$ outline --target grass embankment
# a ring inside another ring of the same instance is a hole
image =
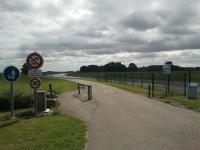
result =
[[[78,119],[68,116],[61,114],[57,110],[51,115],[42,115],[39,117],[34,116],[32,108],[22,109],[15,110],[16,119],[10,119],[10,112],[6,111],[0,113],[0,150],[83,150],[86,140],[86,126],[84,122]],[[19,101],[22,101],[22,104],[26,103],[26,99],[28,105],[32,96],[32,90],[29,86],[29,78],[23,77],[15,83],[15,97],[17,105],[20,105]],[[53,89],[60,93],[68,91],[71,91],[75,89],[75,83],[63,80],[46,78],[42,78],[42,85],[40,90],[48,90],[48,86],[50,83],[53,85]],[[9,89],[9,84],[1,79],[1,83],[0,90],[3,91],[0,95],[0,101],[4,100],[8,103],[8,95],[2,93],[6,93]],[[2,98],[3,95],[6,98]]]
[[[84,122],[78,119],[72,117],[57,113],[49,116],[33,117],[32,115],[32,111],[28,109],[29,110],[21,110],[16,112],[16,116],[20,117],[20,120],[14,120],[11,122],[6,124],[0,125],[0,150],[83,150],[86,140],[86,127]],[[9,113],[5,112],[0,113],[0,120],[3,120],[9,116]]]
[[[200,99],[195,100],[187,99],[186,97],[182,96],[178,96],[176,95],[181,95],[181,91],[176,89],[171,89],[171,92],[170,92],[168,97],[162,96],[165,95],[165,88],[163,87],[157,87],[156,85],[155,90],[155,97],[159,98],[162,101],[167,103],[171,103],[177,105],[182,105],[187,108],[190,109],[196,110],[200,111]],[[148,87],[144,86],[142,87],[138,85],[134,85],[134,86],[126,84],[121,84],[113,82],[100,82],[114,87],[116,87],[125,90],[135,93],[144,94],[144,95],[148,95]]]

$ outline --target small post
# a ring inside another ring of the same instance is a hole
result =
[[[35,87],[34,92],[34,113],[37,114],[37,89]]]
[[[15,117],[14,110],[14,84],[12,81],[10,84],[10,97],[11,111],[11,117],[14,118]]]
[[[150,99],[151,95],[151,85],[149,83],[148,90],[148,96]]]
[[[155,74],[153,72],[152,75],[152,97],[154,97],[154,85],[155,81],[154,83],[155,78]]]
[[[52,85],[52,84],[49,84],[49,88],[50,96],[51,98],[53,94]]]
[[[187,80],[187,75],[188,74],[184,73],[184,95],[186,98],[186,92]]]

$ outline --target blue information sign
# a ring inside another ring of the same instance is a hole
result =
[[[9,66],[7,67],[6,67],[3,73],[5,79],[10,82],[14,82],[14,81],[18,80],[19,76],[20,78],[20,73],[19,69],[14,66]]]

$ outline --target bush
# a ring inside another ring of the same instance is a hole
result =
[[[27,108],[31,107],[33,102],[32,97],[32,95],[26,95],[22,93],[16,93],[15,96],[15,109]],[[1,93],[0,98],[0,111],[2,111],[9,110],[10,108],[10,104],[9,93]]]

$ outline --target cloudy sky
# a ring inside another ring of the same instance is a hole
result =
[[[133,62],[140,66],[144,66],[154,64],[162,64],[168,60],[172,61],[176,64],[186,66],[200,66],[200,0],[105,0],[16,0],[0,0],[0,72],[8,65],[16,65],[19,67],[24,63],[27,55],[31,52],[36,51],[42,54],[45,59],[45,64],[42,70],[53,70],[57,71],[70,70],[78,70],[80,66],[85,65],[94,64],[101,65],[113,61],[120,61],[125,64]]]

